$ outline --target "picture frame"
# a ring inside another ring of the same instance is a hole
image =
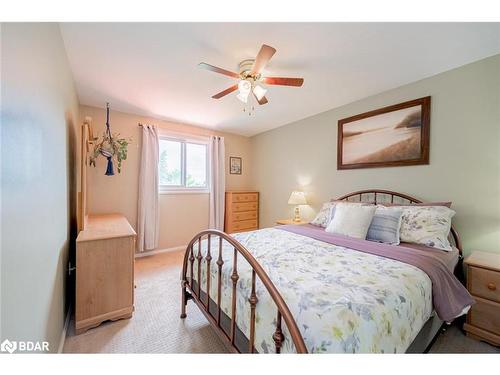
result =
[[[230,157],[230,174],[234,174],[241,175],[242,173],[242,158],[240,157]]]
[[[430,114],[431,97],[427,96],[374,110],[339,120],[338,125],[337,150],[337,170],[368,168],[421,165],[429,164]]]

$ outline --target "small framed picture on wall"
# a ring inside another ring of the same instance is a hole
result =
[[[230,174],[237,174],[241,175],[242,173],[242,158],[240,157],[230,157]]]

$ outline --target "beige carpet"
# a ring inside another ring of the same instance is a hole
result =
[[[458,327],[456,324],[448,328],[445,333],[439,336],[429,351],[431,353],[500,353],[500,348],[487,344],[487,343],[478,341],[466,336],[459,327],[463,324],[460,322]]]
[[[69,353],[226,353],[227,350],[199,309],[192,302],[188,303],[187,310],[188,317],[183,320],[179,318],[180,312],[180,273],[183,253],[179,252],[154,255],[137,259],[135,267],[135,311],[131,319],[105,323],[80,335],[75,336],[73,328],[69,333],[64,346],[64,352]],[[74,321],[69,326],[74,327]]]
[[[154,255],[137,259],[135,269],[135,312],[131,319],[105,323],[78,336],[74,335],[74,324],[72,320],[64,348],[65,353],[228,353],[224,343],[220,340],[202,314],[192,301],[188,303],[187,311],[188,317],[184,320],[179,319],[180,307],[180,267],[182,259],[182,252],[174,252]],[[452,326],[437,339],[430,352],[435,353],[499,353],[500,349],[468,338],[456,326]]]

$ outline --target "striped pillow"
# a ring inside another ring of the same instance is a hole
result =
[[[400,230],[403,212],[403,209],[389,209],[378,206],[376,210],[367,233],[366,239],[370,241],[380,242],[395,245],[399,245],[400,241]]]

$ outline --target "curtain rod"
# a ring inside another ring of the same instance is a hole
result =
[[[157,131],[164,134],[170,134],[174,136],[184,137],[185,138],[190,139],[188,138],[195,139],[208,139],[213,136],[219,138],[219,139],[224,138],[223,136],[213,135],[214,134],[205,135],[195,134],[176,130],[172,130],[156,126],[157,125],[148,125],[140,123],[138,123],[138,126],[141,127],[147,126],[156,127]]]

